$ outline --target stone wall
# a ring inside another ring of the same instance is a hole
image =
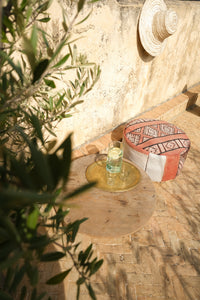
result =
[[[101,135],[120,124],[172,98],[200,81],[200,65],[199,61],[200,55],[200,3],[191,1],[165,1],[167,7],[176,11],[179,20],[178,24],[178,28],[175,34],[167,39],[166,47],[162,53],[156,57],[152,57],[145,52],[142,47],[139,39],[138,30],[138,21],[142,6],[144,1],[129,0],[107,1],[100,1],[93,4],[93,11],[88,20],[75,29],[74,34],[82,34],[83,38],[75,43],[80,51],[87,54],[89,61],[93,61],[100,65],[102,71],[100,79],[93,89],[85,98],[84,103],[79,106],[79,111],[71,118],[62,121],[57,129],[57,133],[60,143],[69,132],[73,132],[73,147],[75,148],[89,140]],[[55,22],[61,22],[60,10],[51,8],[54,14]],[[83,13],[88,14],[88,8],[86,7]]]

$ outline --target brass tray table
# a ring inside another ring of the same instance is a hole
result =
[[[99,188],[98,185],[80,194],[73,199],[68,200],[65,204],[70,206],[70,213],[66,216],[65,221],[70,222],[86,217],[89,219],[80,225],[79,232],[93,237],[104,238],[113,238],[124,235],[130,234],[136,231],[146,224],[154,212],[156,201],[155,190],[152,182],[148,176],[143,170],[139,169],[136,173],[136,178],[131,181],[133,186],[125,187],[125,191],[112,191],[106,190],[105,186]],[[89,183],[86,175],[91,178],[88,174],[88,168],[92,166],[96,169],[95,163],[99,163],[96,155],[88,155],[73,161],[72,164],[69,179],[67,183],[67,193],[72,191],[84,184]],[[128,162],[135,167],[132,170],[136,168],[132,163]],[[93,174],[92,170],[89,175]]]

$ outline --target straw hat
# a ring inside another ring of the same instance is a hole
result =
[[[166,5],[163,0],[146,0],[142,9],[139,21],[139,30],[140,38],[142,45],[147,52],[152,56],[156,56],[161,53],[161,52],[165,46],[166,42],[166,38],[173,34],[177,30],[178,18],[176,12],[170,9],[168,10]]]

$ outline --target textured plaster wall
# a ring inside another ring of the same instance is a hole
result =
[[[200,3],[196,2],[174,1],[165,1],[167,7],[175,10],[179,19],[178,28],[175,34],[168,39],[164,51],[158,56],[153,58],[146,53],[142,48],[138,34],[138,19],[144,1],[124,0],[116,1],[112,0],[96,2],[93,6],[93,11],[89,19],[74,30],[74,35],[82,33],[84,38],[76,42],[78,49],[82,52],[87,54],[89,61],[94,61],[100,65],[102,71],[100,79],[93,89],[85,98],[85,102],[79,106],[79,111],[71,118],[62,121],[57,130],[60,143],[69,132],[73,132],[73,148],[77,147],[85,142],[103,134],[107,131],[151,108],[171,98],[200,81],[200,65],[199,61],[200,55]],[[58,7],[51,8],[54,14],[55,22],[61,22],[62,18]],[[87,8],[84,13],[88,14]]]

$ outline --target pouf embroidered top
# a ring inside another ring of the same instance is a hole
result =
[[[190,147],[190,141],[185,132],[172,124],[161,120],[141,119],[135,119],[126,124],[123,134],[124,152],[124,157],[130,160],[145,171],[153,181],[166,181],[174,178],[180,173]]]

